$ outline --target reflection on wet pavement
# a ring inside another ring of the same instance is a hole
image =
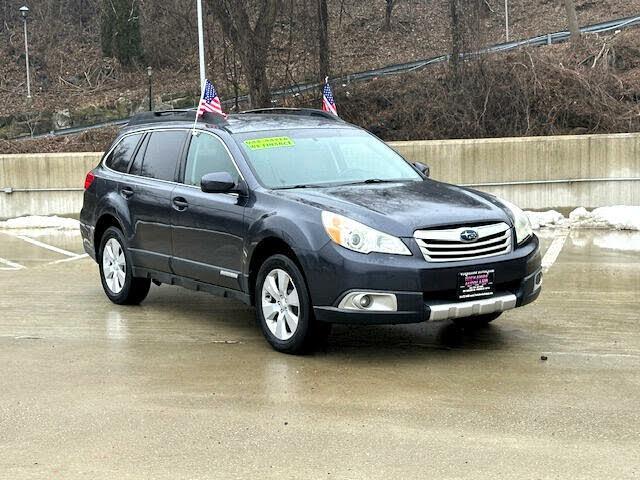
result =
[[[17,229],[5,230],[0,229],[0,270],[12,270],[49,264],[59,261],[65,261],[84,254],[79,232],[74,230],[39,229],[21,230]]]
[[[640,394],[640,237],[628,232],[572,231],[544,281],[543,292],[537,303],[507,313],[488,328],[462,331],[449,322],[403,326],[359,327],[336,326],[325,348],[308,357],[292,357],[273,352],[263,339],[251,309],[239,303],[168,286],[154,287],[141,307],[118,307],[105,300],[94,263],[86,258],[63,264],[44,265],[61,256],[0,234],[0,257],[25,261],[26,269],[0,272],[0,478],[470,478],[639,478]],[[62,238],[40,236],[36,239],[79,254],[82,247]],[[553,242],[556,233],[544,230],[540,235],[544,251]]]

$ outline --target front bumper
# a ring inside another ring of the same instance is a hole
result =
[[[313,265],[303,265],[308,281],[316,318],[321,321],[336,323],[365,324],[391,324],[414,323],[465,317],[504,311],[531,303],[540,295],[542,280],[541,259],[538,240],[535,236],[527,244],[506,255],[487,259],[443,264],[425,262],[420,254],[407,257],[384,255],[361,255],[330,244],[324,247],[316,259],[312,257]],[[464,301],[458,300],[456,295],[458,274],[464,271],[495,269],[495,292],[492,296]],[[360,292],[375,291],[395,294],[397,301],[397,311],[374,312],[365,310],[349,310],[337,307],[345,296],[356,291]],[[308,263],[310,258],[306,255],[305,259]]]

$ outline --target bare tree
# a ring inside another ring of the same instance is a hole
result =
[[[463,39],[464,33],[461,19],[463,12],[463,8],[460,0],[450,0],[450,18],[451,26],[452,50],[450,60],[452,66],[455,72],[458,68],[461,54],[463,51]]]
[[[328,15],[327,0],[318,0],[318,36],[319,58],[319,70],[321,82],[325,77],[329,76],[330,70],[329,48],[328,27]]]
[[[569,28],[571,34],[571,38],[573,42],[579,42],[581,37],[581,33],[578,22],[577,17],[575,2],[575,0],[564,0],[564,4],[566,12]]]
[[[281,7],[281,0],[257,0],[255,12],[244,2],[232,0],[208,0],[225,34],[233,44],[240,60],[249,91],[251,107],[263,107],[270,106],[271,99],[266,69],[269,49],[275,22]],[[251,21],[251,16],[255,17],[254,27]]]
[[[101,16],[101,41],[102,51],[105,56],[115,56],[122,65],[128,66],[134,64],[143,57],[142,43],[139,20],[139,6],[137,0],[103,0],[103,6]]]
[[[457,74],[462,60],[462,55],[479,49],[482,43],[481,20],[483,9],[483,0],[450,0],[450,20],[452,45],[450,62],[455,74]]]
[[[394,6],[395,7],[399,0],[385,0],[386,2],[385,17],[384,30],[390,31],[391,29],[391,22],[393,10]]]

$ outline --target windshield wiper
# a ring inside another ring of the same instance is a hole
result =
[[[362,183],[368,184],[379,183],[394,183],[397,181],[393,180],[386,180],[375,178],[371,178],[373,179],[367,179],[361,182]]]
[[[389,183],[396,183],[404,181],[404,180],[383,179],[375,178],[370,178],[372,179],[358,180],[360,181],[349,182],[342,185],[344,185],[370,184]]]
[[[334,183],[312,184],[300,184],[292,186],[285,186],[274,188],[276,190],[298,189],[311,188],[325,188],[337,186],[364,184],[392,183],[397,183],[405,180],[389,180],[374,178],[362,180],[352,182],[342,183]]]
[[[296,189],[312,188],[316,188],[320,186],[319,185],[305,184],[298,184],[300,185],[289,186],[285,186],[276,188],[276,190]]]

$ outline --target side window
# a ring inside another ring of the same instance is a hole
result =
[[[111,169],[119,172],[126,173],[128,169],[130,161],[142,135],[143,134],[135,134],[124,137],[117,145],[106,160],[106,166]]]
[[[161,180],[174,181],[176,168],[186,135],[186,131],[156,131],[151,134],[149,139],[147,145],[139,175]]]
[[[140,146],[131,164],[130,168],[129,173],[135,175],[140,175],[143,160],[146,149],[150,135],[148,133],[142,141]]]
[[[221,140],[209,134],[200,133],[199,136],[193,136],[190,144],[186,163],[184,179],[184,184],[199,186],[202,178],[206,173],[223,172],[228,172],[236,182],[239,176],[238,172],[227,150]]]

